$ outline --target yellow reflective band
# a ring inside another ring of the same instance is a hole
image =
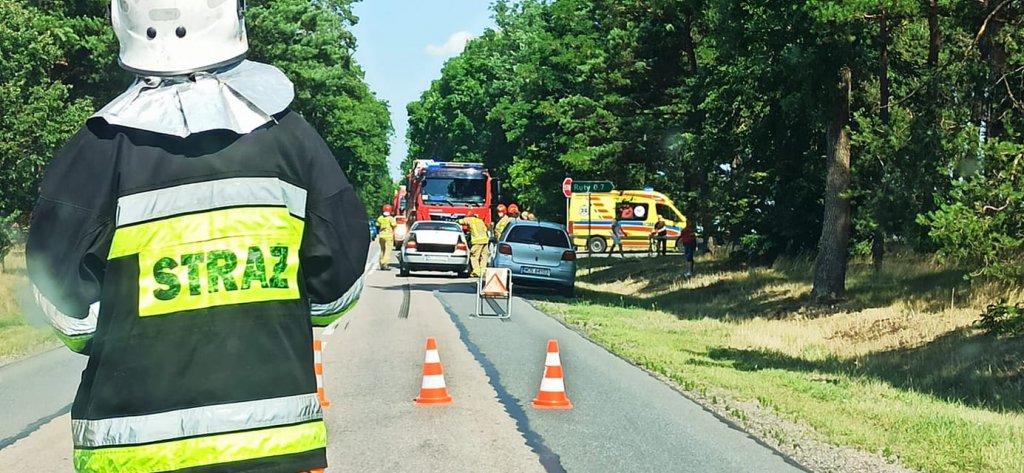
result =
[[[55,330],[54,332],[61,341],[71,350],[77,353],[83,353],[93,337],[93,334],[79,335],[71,336],[65,335]]]
[[[90,449],[75,449],[73,456],[74,467],[78,473],[97,473],[120,472],[148,473],[172,471],[203,466],[298,453],[326,447],[327,435],[326,424],[322,421],[298,425],[201,437],[137,446]]]
[[[290,214],[285,207],[227,209],[181,216],[117,229],[114,236],[109,258],[114,258],[137,254],[139,263],[139,317],[152,316],[224,305],[280,300],[291,300],[300,298],[298,280],[299,254],[304,222]]]
[[[144,317],[225,305],[278,300],[291,300],[300,298],[298,280],[300,234],[271,239],[260,237],[235,237],[146,251],[139,253],[139,316]]]
[[[243,236],[266,237],[293,237],[302,234],[304,222],[290,214],[288,208],[278,207],[247,207],[220,210],[180,216],[126,227],[118,228],[114,234],[108,258],[112,259],[140,253],[144,250],[163,248],[189,243],[201,242],[224,238]]]

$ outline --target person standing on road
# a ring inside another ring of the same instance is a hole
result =
[[[652,238],[657,238],[657,245],[658,253],[663,256],[667,255],[667,225],[663,217],[659,215],[657,222],[656,221],[652,234]]]
[[[378,241],[380,250],[379,267],[380,270],[388,270],[391,257],[391,253],[394,243],[394,232],[397,225],[397,221],[392,215],[392,206],[389,204],[382,207],[382,215],[377,218],[378,232]]]
[[[622,226],[620,217],[616,216],[612,226],[612,234],[611,234],[613,242],[609,250],[609,255],[613,254],[616,247],[617,246],[619,250],[620,256],[624,258],[624,253],[622,239],[625,235]]]
[[[470,254],[471,258],[472,277],[480,277],[483,273],[483,269],[486,265],[488,255],[487,248],[490,239],[485,222],[477,216],[471,214],[457,221],[461,225],[469,227],[470,235],[471,250]]]
[[[684,276],[688,278],[693,276],[694,268],[694,260],[697,243],[697,239],[694,230],[692,221],[688,220],[686,225],[680,236],[681,244],[682,242],[684,248],[685,260],[688,265],[688,269]]]
[[[128,90],[95,114],[57,154],[46,169],[27,242],[27,264],[35,301],[62,341],[72,350],[89,356],[71,411],[74,469],[81,473],[259,471],[298,472],[325,469],[327,434],[315,383],[312,325],[327,325],[351,309],[359,298],[369,242],[368,221],[363,205],[325,142],[299,114],[288,109],[294,95],[292,83],[275,67],[244,60],[247,50],[244,2],[167,1],[159,2],[111,2],[112,26],[120,43],[119,64],[138,77]]]

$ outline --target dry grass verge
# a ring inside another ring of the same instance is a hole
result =
[[[0,273],[0,365],[14,360],[58,345],[59,343],[49,327],[28,324],[23,314],[22,308],[28,292],[28,284],[23,250],[15,250],[5,258],[6,272]]]
[[[1024,349],[1020,339],[1001,339],[982,334],[972,326],[985,304],[999,296],[1022,300],[1020,289],[966,284],[960,272],[935,265],[925,258],[913,255],[891,256],[883,273],[876,275],[865,261],[852,264],[848,279],[849,297],[835,307],[808,309],[812,263],[801,259],[783,261],[770,268],[743,268],[720,261],[701,261],[702,276],[683,280],[678,259],[599,260],[590,274],[581,271],[578,286],[580,297],[571,304],[549,301],[546,308],[608,348],[704,397],[729,399],[727,413],[741,423],[753,413],[750,404],[768,408],[781,417],[809,427],[829,443],[855,447],[924,471],[1024,471]],[[802,443],[778,428],[776,444]]]

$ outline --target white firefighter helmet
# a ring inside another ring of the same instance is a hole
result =
[[[115,33],[120,43],[119,62],[124,69],[140,75],[171,76],[212,69],[242,60],[248,49],[244,22],[245,0],[111,0],[111,19]]]

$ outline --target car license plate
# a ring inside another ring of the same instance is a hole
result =
[[[427,261],[431,261],[442,262],[446,260],[446,257],[442,256],[428,256],[426,257]]]
[[[525,266],[520,269],[523,274],[538,275],[545,276],[550,276],[551,272],[549,268],[545,268],[525,267]]]

